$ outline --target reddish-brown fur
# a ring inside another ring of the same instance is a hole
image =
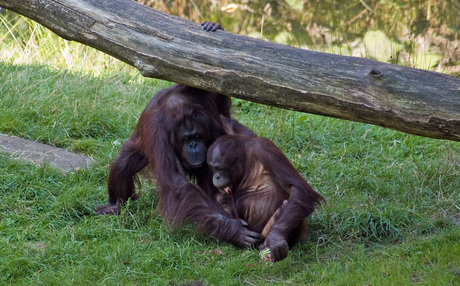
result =
[[[150,101],[140,117],[137,125],[132,135],[123,146],[118,157],[111,165],[108,182],[108,204],[97,208],[97,214],[118,214],[120,210],[120,204],[134,196],[134,182],[136,174],[148,165],[151,169],[156,180],[159,197],[158,211],[175,226],[181,223],[195,223],[201,229],[209,232],[222,241],[228,241],[239,247],[247,247],[254,244],[259,238],[259,234],[248,230],[242,221],[232,218],[214,199],[218,191],[212,184],[212,177],[206,164],[198,168],[189,168],[181,155],[182,142],[177,139],[177,129],[187,121],[206,130],[202,140],[207,147],[219,137],[226,133],[223,127],[222,120],[234,126],[235,130],[245,133],[252,134],[250,130],[230,118],[231,100],[225,96],[181,85],[175,85],[167,89],[161,91]],[[194,183],[189,182],[190,177]]]
[[[249,229],[259,233],[265,229],[268,233],[264,241],[258,248],[262,249],[269,248],[271,257],[275,261],[283,259],[287,256],[289,248],[303,238],[306,231],[306,225],[305,218],[315,210],[315,206],[323,201],[323,197],[313,190],[292,165],[283,153],[269,140],[261,137],[240,135],[226,135],[219,138],[208,148],[208,162],[211,167],[216,168],[215,172],[224,177],[228,176],[234,202],[231,201],[231,197],[225,194],[218,195],[218,200],[229,213],[235,216],[232,204],[234,204],[239,218],[247,221]],[[232,134],[231,130],[227,129],[227,133]]]

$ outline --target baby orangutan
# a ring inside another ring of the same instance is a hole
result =
[[[283,153],[274,143],[267,139],[253,135],[243,135],[233,134],[230,130],[229,135],[225,135],[217,139],[208,149],[207,162],[213,173],[213,185],[222,192],[216,199],[223,207],[229,213],[235,218],[241,219],[247,222],[249,230],[259,233],[265,238],[258,246],[259,250],[269,249],[269,260],[274,261],[279,261],[287,257],[289,249],[305,237],[307,228],[305,218],[312,213],[317,205],[324,201],[323,197],[312,189],[292,165]]]

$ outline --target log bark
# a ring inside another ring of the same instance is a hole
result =
[[[460,79],[439,73],[383,63],[369,59],[344,56],[309,51],[220,31],[213,33],[202,31],[198,24],[160,12],[129,0],[0,0],[0,6],[28,17],[47,27],[65,39],[77,41],[100,50],[136,67],[145,76],[163,79],[256,102],[283,108],[377,125],[409,133],[428,137],[460,141]]]

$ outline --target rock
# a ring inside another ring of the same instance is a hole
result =
[[[81,168],[86,168],[92,165],[94,161],[90,158],[85,156],[67,151],[63,149],[17,137],[0,134],[0,152],[8,153],[19,159],[26,160],[38,165],[40,165],[46,162],[51,166],[59,168],[65,173],[75,171]]]

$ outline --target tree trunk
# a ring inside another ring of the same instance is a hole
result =
[[[143,76],[159,78],[264,104],[300,111],[373,124],[423,136],[460,141],[460,79],[443,74],[383,63],[368,59],[314,52],[246,37],[222,31],[205,32],[195,23],[160,12],[129,0],[0,0],[0,6],[26,16],[44,25],[65,39],[77,41],[95,48],[138,68]]]

